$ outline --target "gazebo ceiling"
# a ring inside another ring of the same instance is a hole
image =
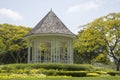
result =
[[[65,35],[63,34],[68,35],[75,37],[75,33],[74,35],[63,23],[55,14],[52,10],[50,11],[49,11],[47,15],[32,29],[28,34],[27,36],[41,34],[60,34]]]

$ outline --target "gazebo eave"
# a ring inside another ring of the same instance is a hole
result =
[[[38,37],[42,37],[45,36],[43,37],[48,36],[57,36],[66,37],[74,39],[76,38],[76,35],[63,34],[57,33],[38,33],[40,34],[35,34],[27,36],[25,37],[27,38],[36,37],[40,36]]]

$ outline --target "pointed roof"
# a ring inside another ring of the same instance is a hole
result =
[[[40,34],[44,33],[45,34],[52,34],[50,33],[55,34],[53,33],[60,34],[72,35],[76,35],[72,33],[63,23],[55,14],[52,10],[50,11],[49,12],[35,27],[27,34],[29,35]]]

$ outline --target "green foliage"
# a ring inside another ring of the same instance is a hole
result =
[[[112,76],[114,76],[119,75],[120,77],[120,72],[118,71],[110,71],[106,73]]]
[[[45,70],[38,72],[46,75],[49,76],[54,76],[59,75],[56,73],[60,71],[54,70]]]
[[[120,19],[120,13],[114,13],[110,14],[106,15],[108,16],[104,16],[95,20],[91,23],[87,26],[89,26],[88,29],[91,28],[95,28],[93,29],[97,30],[98,35],[100,35],[101,42],[97,43],[101,45],[102,43],[103,45],[105,50],[102,50],[104,54],[105,53],[107,55],[108,55],[113,58],[115,63],[117,66],[117,70],[119,70],[120,68],[120,54],[119,52],[120,48],[119,50],[120,44],[120,22],[119,17]]]
[[[75,42],[74,46],[75,50],[76,50],[80,53],[82,57],[86,59],[83,60],[91,61],[89,63],[97,62],[108,63],[109,61],[108,55],[113,58],[115,63],[117,67],[116,68],[118,71],[120,68],[120,47],[119,49],[120,45],[120,13],[113,13],[109,14],[105,16],[99,18],[86,25],[82,26],[85,27],[87,27],[82,31],[80,31],[78,35],[78,39]],[[85,57],[85,56],[88,58],[87,60]]]
[[[101,72],[102,71],[104,73],[103,71],[107,72],[110,71],[115,71],[109,68],[99,67],[94,67],[96,68],[95,71]]]
[[[96,71],[96,73],[102,75],[106,75],[108,73],[104,71]]]
[[[40,68],[49,70],[50,69],[60,70],[69,71],[94,71],[95,69],[92,65],[86,64],[41,64],[37,63],[35,64],[14,64],[4,65],[0,66],[0,69],[4,69],[4,70],[8,68],[15,70],[20,69],[40,69]]]
[[[57,76],[58,75],[62,76],[60,75],[65,76],[80,77],[85,77],[87,73],[86,71],[61,71],[57,72]]]
[[[23,27],[24,26],[19,26],[7,24],[0,24],[0,64],[7,63],[13,63],[17,62],[17,63],[21,62],[25,62],[27,50],[27,43],[25,39],[24,38],[25,36],[28,32],[29,30],[30,32],[31,28]],[[6,62],[9,61],[11,62]]]
[[[9,74],[24,74],[31,75],[36,74],[34,75],[40,74],[44,74],[48,76],[68,76],[79,77],[83,77],[88,76],[92,77],[104,75],[109,75],[107,74],[114,75],[118,75],[119,73],[109,69],[96,69],[94,66],[85,64],[79,64],[81,65],[77,64],[40,64],[36,63],[38,64],[17,64],[1,65],[0,68],[0,74],[2,73],[6,74],[4,73]]]
[[[75,42],[74,44],[74,48],[77,52],[77,54],[78,52],[80,56],[82,61],[86,63],[91,63],[96,61],[96,58],[99,59],[96,57],[100,56],[101,52],[102,54],[101,50],[105,48],[104,47],[103,44],[99,43],[101,42],[100,39],[101,41],[101,36],[97,33],[99,32],[92,28],[88,28],[84,30],[80,32],[79,31],[78,38]],[[103,60],[102,58],[101,60]]]
[[[86,76],[89,77],[96,77],[101,76],[99,74],[95,73],[87,73]]]
[[[6,47],[6,46],[3,42],[2,38],[0,38],[0,54],[4,54]]]

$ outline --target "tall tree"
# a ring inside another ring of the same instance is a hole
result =
[[[88,28],[86,29],[85,29],[80,32],[79,31],[78,38],[75,42],[74,44],[75,52],[78,51],[76,52],[80,53],[81,58],[80,61],[82,61],[84,63],[90,63],[90,64],[95,62],[95,61],[99,62],[97,61],[101,62],[101,60],[100,59],[104,57],[100,55],[100,54],[104,52],[102,51],[104,48],[104,44],[100,43],[103,41],[101,41],[101,37],[97,30],[96,30],[93,28]],[[104,62],[104,63],[108,63],[108,59],[105,59]],[[99,61],[97,57],[99,56]],[[103,56],[105,57],[106,55]]]
[[[0,38],[0,43],[3,44],[2,47],[5,45],[5,53],[7,54],[8,53],[10,57],[10,54],[13,61],[14,62],[19,63],[24,62],[22,61],[28,59],[26,58],[27,54],[26,55],[27,51],[26,53],[27,49],[27,43],[25,39],[24,40],[24,36],[28,33],[28,31],[32,30],[29,28],[21,26],[17,26],[8,24],[1,24],[0,27],[0,33],[1,31]],[[3,52],[0,51],[2,54]],[[8,61],[10,60],[5,60]],[[7,55],[6,57],[8,57]],[[7,61],[6,63],[8,63]]]
[[[2,62],[1,61],[3,60],[5,56],[4,56],[6,49],[5,51],[6,47],[6,46],[3,42],[2,37],[0,40],[0,65]]]
[[[116,70],[120,70],[120,13],[112,13],[108,15],[100,18],[96,20],[92,23],[91,27],[95,27],[93,28],[97,27],[97,28],[100,33],[105,44],[105,49],[109,56],[112,57],[116,65]]]
[[[109,14],[106,16],[101,17],[86,25],[88,26],[85,30],[83,34],[82,34],[80,38],[82,39],[80,41],[84,41],[83,45],[81,42],[79,43],[84,46],[83,49],[79,49],[85,51],[86,51],[90,52],[88,51],[93,51],[95,50],[100,51],[113,59],[115,64],[116,64],[116,70],[120,70],[120,13],[113,13]],[[79,47],[81,47],[80,45]]]

